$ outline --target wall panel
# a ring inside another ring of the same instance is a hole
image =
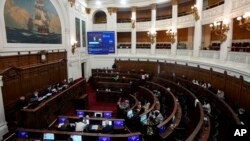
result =
[[[32,54],[12,56],[4,56],[0,57],[1,62],[0,63],[1,68],[0,69],[0,73],[3,77],[3,98],[6,118],[8,121],[15,119],[14,113],[16,110],[16,102],[22,95],[27,97],[31,96],[32,92],[36,90],[40,90],[54,83],[63,81],[67,76],[67,71],[66,52],[61,53],[57,52],[53,53],[48,53],[50,57],[46,63],[41,63],[40,54]],[[11,65],[5,65],[9,63]]]

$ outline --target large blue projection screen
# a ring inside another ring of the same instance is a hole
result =
[[[88,45],[88,53],[91,54],[102,54],[115,53],[115,33],[112,31],[105,31],[101,32],[89,32],[87,33]]]

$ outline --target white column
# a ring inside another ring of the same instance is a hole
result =
[[[153,30],[157,30],[155,29],[156,25],[156,4],[152,4],[151,7],[151,29]],[[156,46],[156,42],[157,42],[155,38],[155,42],[152,44],[151,45],[151,55],[155,55]]]
[[[131,52],[132,54],[136,54],[136,25],[135,28],[132,28],[131,26]],[[132,18],[136,20],[136,7],[132,7]]]
[[[115,31],[113,32],[118,33],[116,32],[117,28],[117,19],[116,8],[114,7],[108,7],[107,10],[108,11],[107,18],[107,30],[110,31]],[[117,36],[115,33],[115,40],[116,38],[115,47],[115,54],[117,54]]]
[[[199,57],[199,53],[201,48],[202,36],[202,24],[201,22],[202,16],[203,0],[197,0],[196,3],[198,15],[200,16],[199,20],[195,21],[195,20],[194,18],[195,24],[194,32],[193,47],[193,57]]]
[[[223,21],[227,21],[229,25],[229,31],[225,33],[227,35],[227,39],[223,42],[221,43],[220,54],[220,59],[221,61],[225,61],[227,60],[227,56],[229,49],[230,45],[231,47],[232,41],[233,25],[233,21],[234,20],[230,19],[230,15],[232,7],[232,1],[230,0],[225,0],[223,17],[224,17]]]
[[[3,102],[2,91],[3,82],[2,80],[2,76],[0,76],[0,140],[2,140],[3,135],[7,133],[8,131],[7,123],[5,119],[5,115]]]
[[[172,29],[171,27],[172,31],[178,32],[177,31],[177,25],[178,11],[178,7],[177,2],[175,3],[173,3],[172,10]],[[171,44],[171,56],[176,56],[177,47],[177,43],[178,41],[177,36],[175,36],[176,40],[175,42]]]
[[[114,29],[113,29],[115,33],[115,54],[118,54],[117,47],[117,15],[116,8],[114,14],[113,12],[114,25]]]

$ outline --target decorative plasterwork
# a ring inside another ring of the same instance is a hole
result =
[[[165,30],[169,27],[172,26],[172,19],[167,19],[163,20],[157,20],[156,23],[156,30]]]
[[[85,12],[88,14],[92,13],[91,12],[91,8],[85,8]]]
[[[209,9],[202,12],[202,24],[209,24],[214,22],[215,21],[221,21],[223,20],[224,4],[219,6],[218,6],[214,8]]]
[[[110,15],[112,15],[112,13],[116,13],[117,9],[118,8],[112,7],[108,7],[107,10]]]
[[[153,4],[151,4],[151,9],[153,9],[151,10],[156,9],[156,5],[158,4],[155,3]]]
[[[219,59],[219,56],[220,52],[218,51],[214,51],[204,50],[200,50],[199,57],[204,58],[215,59]]]
[[[150,28],[151,30],[151,21],[147,22],[137,22],[137,29],[135,30],[140,31],[149,31]]]
[[[250,54],[248,53],[233,52],[228,52],[228,60],[233,62],[245,64],[250,64]]]
[[[117,23],[117,32],[125,31],[130,32],[131,32],[131,23]]]
[[[107,30],[107,24],[93,24],[93,30],[96,31],[103,31]]]
[[[191,27],[194,26],[193,16],[190,14],[191,15],[182,16],[177,18],[177,28]]]

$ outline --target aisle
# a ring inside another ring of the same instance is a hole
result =
[[[90,110],[94,110],[109,111],[113,111],[114,114],[116,114],[116,103],[99,102],[96,101],[96,93],[94,89],[91,89],[93,88],[89,85],[91,84],[87,84],[87,88],[88,100],[88,109]]]

